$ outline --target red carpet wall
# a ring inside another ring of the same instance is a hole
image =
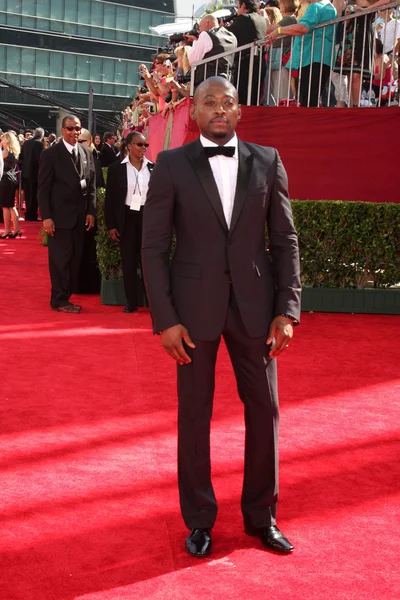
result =
[[[303,200],[348,200],[378,202],[400,202],[398,143],[400,136],[400,108],[352,109],[243,107],[242,119],[239,123],[238,136],[245,141],[276,147],[281,155],[289,176],[291,198]],[[174,119],[172,133],[165,136],[168,120],[159,115],[152,118],[149,127],[150,157],[155,160],[158,152],[164,149],[177,147],[198,137],[197,123],[189,119],[189,100],[178,106]]]

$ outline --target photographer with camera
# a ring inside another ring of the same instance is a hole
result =
[[[192,49],[188,55],[190,66],[199,61],[212,57],[222,53],[235,50],[237,46],[237,41],[235,35],[230,31],[224,27],[219,27],[217,18],[212,15],[208,15],[200,21],[199,30],[200,33],[197,40],[195,36],[191,35],[185,35],[186,39],[195,42]],[[234,54],[227,56],[205,64],[198,66],[195,72],[195,87],[208,78],[216,75],[224,77],[230,81],[231,77],[231,73],[234,61]]]
[[[263,40],[266,36],[266,19],[257,12],[258,6],[256,0],[239,0],[238,5],[237,17],[233,21],[228,30],[235,35],[237,39],[238,47],[251,43],[257,40]],[[240,61],[240,77],[238,82],[235,82],[239,95],[239,103],[246,105],[249,81],[250,57],[250,49],[242,52],[241,57],[237,56],[235,63],[236,73],[239,71],[239,59]],[[263,54],[259,52],[259,55],[254,57],[253,75],[251,97],[251,105],[259,105],[259,88],[261,91],[264,80],[266,68]],[[261,80],[259,81],[259,73],[261,73]],[[261,62],[261,72],[260,69],[260,60]]]

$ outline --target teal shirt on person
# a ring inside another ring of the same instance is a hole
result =
[[[319,28],[315,30],[316,26],[328,21],[333,20],[337,18],[337,11],[329,0],[321,0],[323,1],[313,3],[308,7],[304,15],[299,22],[308,29],[310,33],[303,36],[296,36],[294,39],[291,60],[287,63],[286,68],[296,70],[300,68],[300,61],[303,68],[313,63],[320,63],[322,57],[322,62],[332,67],[336,59],[335,52],[332,48],[335,40],[335,25],[330,25],[323,28]],[[311,57],[312,43],[312,33],[315,29],[314,40],[313,57]],[[303,48],[303,57],[301,62],[302,38],[304,37]]]

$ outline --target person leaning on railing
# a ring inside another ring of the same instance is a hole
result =
[[[297,24],[278,28],[270,33],[269,38],[271,43],[275,42],[279,35],[287,35],[295,37],[291,59],[286,66],[289,70],[299,70],[299,98],[301,106],[317,107],[319,103],[319,96],[330,76],[332,56],[332,45],[334,41],[334,25],[329,25],[323,28],[317,28],[317,26],[337,18],[337,10],[329,0],[314,1],[313,0],[302,19]],[[314,44],[312,41],[314,31]]]

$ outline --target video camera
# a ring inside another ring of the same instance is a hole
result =
[[[222,26],[229,26],[235,19],[238,16],[237,11],[237,6],[233,6],[229,8],[231,14],[221,18],[220,22]]]
[[[197,37],[199,36],[199,27],[198,23],[196,23],[191,31],[184,33],[180,33],[174,34],[169,37],[169,40],[170,44],[177,44],[186,40],[185,36],[190,35]]]

